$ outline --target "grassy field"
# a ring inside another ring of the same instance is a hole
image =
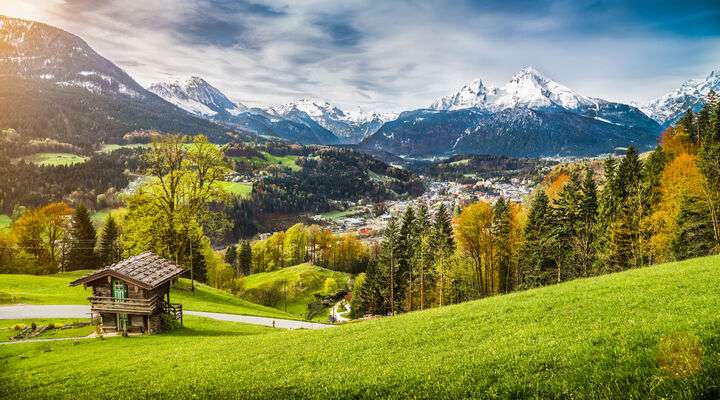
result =
[[[138,148],[150,148],[150,144],[106,144],[97,152],[106,153],[110,153],[117,150],[124,148],[131,148],[129,149]]]
[[[5,214],[0,214],[0,231],[8,229],[12,223],[11,217]]]
[[[85,162],[89,158],[70,153],[39,153],[24,157],[25,160],[41,166],[66,166]]]
[[[279,309],[284,310],[298,318],[303,318],[307,313],[307,304],[314,300],[314,294],[322,292],[324,283],[327,278],[334,278],[340,288],[344,287],[350,276],[345,273],[330,270],[305,263],[300,265],[281,269],[276,271],[249,275],[245,278],[245,288],[247,292],[275,286],[280,289],[282,294],[286,289],[287,297],[287,305],[284,300],[275,306]],[[329,310],[317,316],[314,320],[326,322]]]
[[[181,333],[135,338],[2,346],[0,352],[0,398],[297,398],[481,398],[666,399],[717,398],[720,393],[720,304],[720,256],[640,269],[436,309],[316,331],[282,331],[262,335],[232,336]]]
[[[88,322],[90,319],[26,319],[24,320],[0,320],[0,342],[9,340],[9,338],[19,333],[14,327],[19,324],[29,326],[34,322],[38,327],[47,325],[51,323],[56,324],[63,324],[67,325],[74,322]],[[59,329],[48,330],[33,339],[61,338],[74,337],[81,337],[86,336],[95,331],[95,327],[91,325],[77,328]]]
[[[356,208],[351,208],[351,209],[339,211],[332,211],[320,214],[322,218],[330,220],[338,220],[344,218],[350,217],[361,214],[363,210],[354,209]]]
[[[90,271],[73,271],[73,272],[44,276],[0,274],[0,304],[12,304],[16,303],[33,304],[88,304],[87,297],[91,295],[91,288],[73,287],[68,287],[69,282],[89,272]],[[196,283],[196,290],[194,295],[190,289],[190,281],[186,279],[180,279],[171,290],[171,301],[183,304],[184,309],[190,310],[249,315],[294,319],[298,318],[273,308],[266,307],[243,300],[226,292],[212,288],[203,284]]]
[[[230,193],[243,198],[247,198],[251,196],[252,190],[252,184],[248,183],[236,182],[219,182],[220,186],[226,191]]]
[[[289,168],[293,171],[298,171],[302,168],[296,164],[298,157],[294,155],[278,156],[273,155],[267,152],[262,152],[264,159],[256,158],[248,159],[244,157],[231,157],[237,161],[249,162],[256,168],[261,169],[273,165],[283,166]]]

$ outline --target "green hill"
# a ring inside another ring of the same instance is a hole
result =
[[[331,278],[335,280],[338,289],[344,288],[351,275],[345,273],[330,270],[306,263],[270,272],[248,275],[245,279],[245,292],[242,297],[254,302],[274,307],[294,315],[300,319],[307,315],[307,305],[315,299],[314,295],[322,293],[326,279]],[[313,319],[327,321],[328,309],[324,312],[318,315]]]
[[[74,271],[72,272],[43,276],[12,274],[0,274],[0,305],[17,303],[30,304],[89,304],[87,297],[91,295],[90,288],[85,289],[81,287],[69,287],[69,282],[91,271]],[[176,282],[171,291],[171,301],[183,304],[184,308],[188,310],[274,317],[281,318],[296,319],[298,318],[273,308],[258,305],[236,297],[226,292],[198,283],[194,295],[190,289],[190,280],[181,278]]]
[[[280,398],[572,398],[576,399],[717,398],[720,394],[720,295],[720,257],[708,257],[635,270],[461,304],[316,331],[281,331],[255,336],[166,335],[73,342],[31,343],[0,347],[0,398]]]

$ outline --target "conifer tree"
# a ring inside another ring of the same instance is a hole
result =
[[[87,208],[82,203],[76,208],[72,218],[69,257],[70,261],[69,266],[69,270],[86,269],[93,269],[98,267],[96,255],[94,250],[96,242],[96,231],[89,216]]]
[[[232,267],[236,272],[237,273],[239,273],[237,265],[237,249],[236,245],[233,244],[228,247],[225,253],[224,257],[224,261]]]
[[[436,211],[432,229],[433,241],[433,245],[441,256],[446,256],[455,249],[455,244],[451,219],[447,212],[445,205],[441,203]]]
[[[499,286],[498,288],[501,293],[508,293],[513,289],[512,282],[512,264],[510,243],[511,227],[511,218],[509,205],[502,196],[496,202],[493,208],[493,214],[492,229],[494,252],[494,261],[496,265],[499,276]]]
[[[574,229],[574,237],[572,241],[577,275],[582,277],[589,276],[592,267],[595,261],[595,249],[594,245],[595,237],[595,224],[597,217],[598,207],[597,188],[591,168],[586,168],[583,180],[580,185],[578,204],[578,212],[576,218]]]
[[[708,217],[706,205],[702,199],[685,195],[682,199],[677,220],[677,228],[675,236],[671,244],[671,253],[676,260],[681,260],[694,257],[705,256],[711,254],[715,246],[714,234],[712,224]]]
[[[101,233],[98,246],[98,256],[100,260],[100,264],[104,266],[110,265],[118,261],[120,257],[120,250],[118,241],[119,235],[119,230],[114,218],[110,215],[108,215]]]
[[[252,248],[249,241],[245,240],[240,243],[237,258],[237,264],[238,272],[243,275],[249,275],[252,270]]]
[[[554,264],[552,257],[554,242],[551,231],[551,210],[547,194],[541,190],[532,201],[525,230],[525,240],[520,248],[519,267],[520,287],[525,288],[537,287],[549,283]]]
[[[720,246],[720,103],[713,106],[706,106],[705,108],[711,107],[709,121],[702,135],[702,141],[700,150],[698,154],[698,166],[705,178],[704,193],[705,191],[705,202],[712,222],[713,230],[713,235],[717,246]]]
[[[406,295],[406,310],[413,311],[413,299],[414,293],[413,288],[414,272],[414,262],[416,261],[415,252],[419,247],[419,242],[415,213],[412,206],[408,206],[404,212],[398,233],[398,237],[396,249],[397,261],[397,270],[399,277],[403,283],[398,292],[398,299],[402,299]]]

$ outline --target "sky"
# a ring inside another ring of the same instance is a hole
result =
[[[642,103],[659,96],[691,78],[702,78],[720,66],[720,0],[527,0],[445,1],[389,0],[298,1],[262,0],[155,0],[151,1],[99,0],[1,0],[0,11],[2,15],[46,22],[82,37],[95,50],[124,69],[142,85],[199,75],[234,100],[252,106],[279,104],[306,97],[325,99],[347,110],[399,111],[429,106],[435,99],[453,92],[475,78],[500,86],[524,66],[533,66],[549,77],[584,95],[616,101]]]

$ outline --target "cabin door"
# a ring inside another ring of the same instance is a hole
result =
[[[126,299],[128,294],[127,285],[122,280],[114,279],[112,281],[112,296],[115,301],[122,301]],[[116,324],[118,331],[123,331],[127,330],[128,320],[127,314],[117,314],[117,319]]]

